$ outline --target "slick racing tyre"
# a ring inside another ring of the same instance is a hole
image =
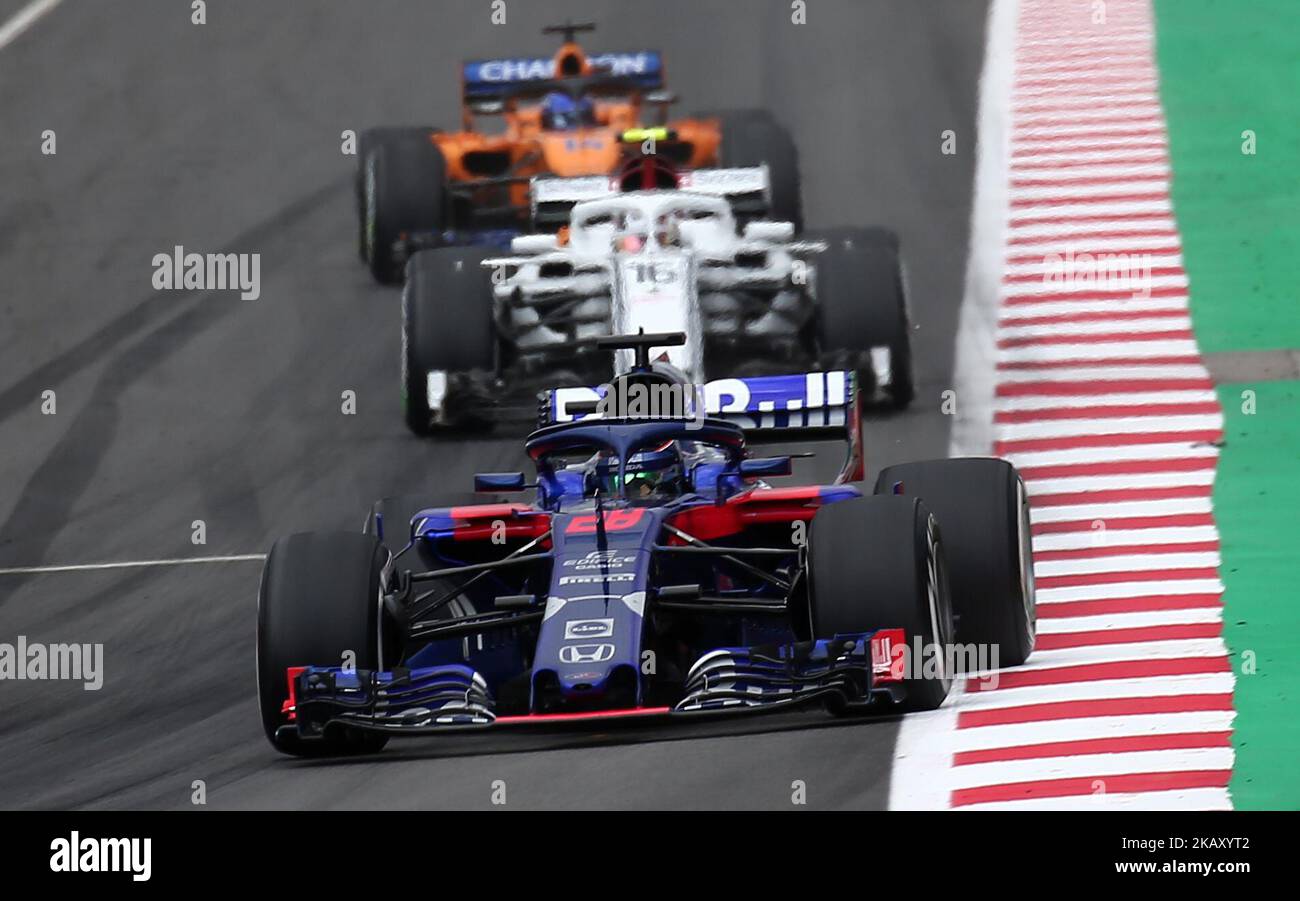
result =
[[[393,134],[376,134],[370,139],[363,163],[362,183],[363,251],[373,276],[378,282],[386,284],[401,281],[406,253],[400,243],[405,237],[415,233],[439,232],[443,229],[446,211],[446,162],[440,149],[428,139],[400,132]]]
[[[494,254],[488,249],[473,247],[448,247],[417,252],[408,262],[407,278],[402,297],[402,380],[405,420],[412,433],[426,436],[438,426],[465,427],[484,424],[473,417],[471,412],[449,413],[445,405],[436,410],[430,407],[429,373],[442,373],[442,386],[447,390],[453,376],[473,372],[490,373],[496,369],[497,342],[490,274],[481,268],[481,262]],[[443,399],[454,406],[456,399],[448,394]]]
[[[358,136],[355,150],[357,163],[354,181],[354,190],[356,202],[356,214],[358,226],[358,251],[362,261],[369,263],[366,248],[366,198],[365,189],[367,160],[374,147],[381,143],[390,143],[400,141],[422,141],[427,143],[431,135],[437,132],[431,127],[385,126],[363,130]]]
[[[875,489],[878,494],[892,493],[897,482],[904,497],[920,497],[934,513],[943,530],[952,597],[957,642],[997,649],[997,665],[1003,667],[1023,664],[1033,650],[1036,634],[1036,611],[1028,501],[1021,478],[1011,463],[996,458],[962,458],[901,464],[885,468],[879,475]]]
[[[884,228],[841,227],[810,233],[807,239],[826,241],[827,250],[813,258],[815,291],[818,308],[818,339],[824,366],[858,369],[866,386],[878,386],[891,406],[902,409],[910,403],[914,394],[910,332],[905,285],[896,233]],[[887,351],[888,363],[884,365],[882,350]]]
[[[817,510],[808,537],[808,604],[813,638],[826,639],[838,633],[863,632],[889,628],[904,629],[908,646],[909,678],[904,680],[906,710],[926,710],[939,708],[951,689],[952,674],[946,670],[946,649],[952,640],[953,626],[943,548],[935,519],[917,498],[864,497],[833,503]],[[919,636],[922,650],[920,661],[914,655]]]
[[[297,533],[276,541],[264,566],[259,596],[256,658],[259,704],[266,737],[277,750],[295,756],[318,756],[379,751],[385,744],[388,736],[348,729],[338,730],[321,739],[302,740],[295,733],[279,737],[277,730],[290,723],[281,709],[288,696],[287,669],[293,666],[342,666],[347,652],[354,654],[357,669],[375,670],[379,665],[380,615],[379,597],[381,574],[388,555],[374,536],[348,532]]]
[[[802,229],[802,211],[797,147],[790,133],[766,110],[742,109],[701,114],[721,121],[721,143],[719,165],[723,167],[748,167],[766,164],[769,169],[771,204],[768,219],[793,222],[797,233]]]

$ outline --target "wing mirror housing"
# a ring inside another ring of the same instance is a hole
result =
[[[771,243],[786,243],[794,240],[794,228],[793,223],[772,221],[752,221],[745,225],[743,231],[743,238],[749,241],[759,241]]]
[[[558,250],[558,236],[553,234],[518,235],[511,240],[511,251],[518,254],[538,254]]]

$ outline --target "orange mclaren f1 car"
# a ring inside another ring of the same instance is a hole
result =
[[[379,282],[400,282],[408,255],[425,247],[472,244],[507,245],[513,235],[546,227],[534,220],[530,202],[530,181],[543,176],[612,178],[629,157],[647,152],[665,155],[677,168],[768,166],[770,180],[769,215],[787,222],[801,223],[797,152],[790,134],[765,110],[734,110],[669,121],[668,108],[677,98],[665,90],[664,64],[658,51],[588,54],[575,40],[577,33],[594,31],[594,24],[550,26],[543,33],[563,35],[563,44],[553,57],[481,59],[462,63],[462,125],[457,131],[405,126],[371,128],[358,135],[356,188],[360,253]],[[503,118],[504,127],[489,133],[476,127],[479,116]]]

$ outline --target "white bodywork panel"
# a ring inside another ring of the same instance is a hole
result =
[[[518,347],[526,349],[564,343],[568,336],[546,325],[543,310],[550,300],[574,301],[570,314],[582,317],[573,337],[680,331],[687,335],[686,346],[663,349],[670,362],[698,383],[708,379],[702,350],[707,314],[701,309],[700,293],[715,295],[729,291],[785,292],[787,304],[791,296],[804,297],[810,257],[824,249],[824,243],[792,241],[793,229],[786,223],[759,223],[740,234],[723,186],[713,182],[708,190],[657,190],[620,193],[575,203],[570,213],[567,243],[555,246],[533,235],[517,240],[513,256],[485,260],[482,266],[493,271],[494,297],[515,329]],[[728,183],[732,189],[765,185],[766,169],[752,170],[716,170],[692,173],[692,179]],[[595,193],[600,187],[593,179],[556,179],[542,189],[546,198],[556,198],[565,191]],[[623,372],[632,364],[631,352],[620,351],[615,372]],[[780,317],[771,315],[773,335],[781,331]]]
[[[687,336],[687,344],[663,349],[669,362],[694,382],[704,381],[702,341],[690,337],[702,335],[703,327],[693,281],[692,262],[689,254],[677,252],[622,256],[616,260],[617,276],[612,308],[613,334],[684,332]],[[615,372],[620,373],[629,370],[635,361],[631,350],[619,350],[616,357]]]

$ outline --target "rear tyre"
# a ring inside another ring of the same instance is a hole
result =
[[[915,395],[905,281],[900,259],[898,236],[886,228],[841,227],[823,230],[809,235],[809,239],[826,241],[827,250],[814,258],[814,285],[818,306],[818,336],[823,365],[856,369],[866,385],[878,385],[891,407],[905,408]],[[872,358],[873,349],[879,356],[883,350],[888,352],[887,381],[877,375]]]
[[[367,160],[374,147],[381,143],[388,143],[402,141],[429,141],[430,136],[436,133],[436,129],[425,126],[383,126],[363,130],[357,137],[356,154],[357,163],[354,181],[354,189],[358,230],[358,252],[362,262],[368,262],[366,247],[366,206],[365,185]]]
[[[948,567],[951,579],[956,641],[997,648],[999,666],[1015,666],[1024,663],[1032,652],[1036,636],[1036,614],[1031,537],[1027,497],[1020,476],[1010,462],[993,458],[961,458],[903,464],[888,467],[879,474],[875,489],[879,495],[892,491],[895,483],[901,482],[903,495],[921,498],[935,515],[943,529]]]
[[[812,636],[823,640],[838,633],[861,632],[887,628],[904,629],[910,653],[919,635],[922,647],[922,660],[909,659],[912,678],[905,679],[905,709],[927,710],[939,707],[951,689],[952,674],[945,670],[946,654],[954,632],[942,544],[934,518],[918,498],[865,497],[834,503],[818,510],[808,536],[809,606]]]
[[[401,280],[406,254],[402,241],[414,233],[440,232],[444,227],[446,198],[446,162],[439,148],[429,140],[404,134],[374,136],[364,158],[362,179],[363,251],[374,278],[381,283],[395,283]]]
[[[771,187],[770,219],[793,222],[797,232],[802,229],[803,223],[797,146],[788,130],[779,124],[768,110],[742,109],[704,114],[721,120],[721,143],[719,164],[724,167],[749,167],[764,164],[768,165]]]
[[[384,747],[388,736],[356,730],[339,730],[322,739],[303,741],[295,734],[277,738],[277,729],[290,723],[281,711],[288,696],[287,669],[293,666],[341,666],[346,652],[354,653],[356,668],[373,670],[379,667],[380,612],[379,599],[380,579],[388,555],[373,536],[348,532],[298,533],[276,541],[264,566],[258,603],[257,672],[260,711],[266,737],[278,751],[299,757],[374,752]]]
[[[481,262],[493,255],[491,250],[473,247],[449,247],[418,252],[410,258],[402,298],[402,377],[404,414],[409,430],[418,435],[429,435],[437,426],[468,427],[486,425],[486,417],[476,418],[471,412],[449,413],[445,404],[436,409],[430,405],[429,373],[441,373],[444,389],[449,392],[458,375],[495,372],[497,343],[490,275],[481,269]],[[448,394],[443,401],[455,404],[455,399]]]

